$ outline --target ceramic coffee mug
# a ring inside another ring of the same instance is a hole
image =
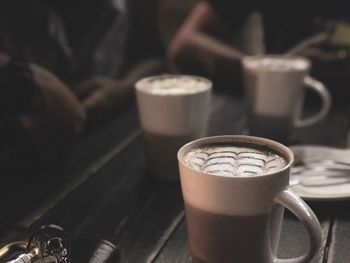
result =
[[[245,84],[246,104],[248,115],[248,126],[250,135],[265,137],[284,142],[288,140],[291,131],[293,127],[305,127],[316,123],[323,119],[329,112],[331,105],[331,96],[326,87],[320,82],[308,76],[311,65],[310,61],[302,57],[272,55],[249,56],[242,60],[243,66]],[[305,119],[300,119],[303,111],[304,93],[304,87],[308,87],[319,95],[322,101],[322,106],[318,113]]]
[[[274,141],[257,137],[243,136],[219,136],[200,139],[188,143],[179,150],[178,155],[182,191],[185,204],[187,227],[193,262],[227,263],[231,262],[248,263],[256,262],[263,263],[282,262],[289,263],[309,262],[314,257],[320,246],[322,235],[320,224],[312,210],[295,194],[288,188],[291,164],[293,163],[293,154],[287,147]],[[310,245],[307,253],[297,258],[280,260],[276,258],[284,207],[293,212],[305,226],[310,237]],[[234,173],[229,175],[233,168]]]
[[[179,148],[184,144],[194,139],[206,136],[211,96],[212,83],[208,80],[200,77],[183,75],[161,75],[143,79],[136,83],[136,91],[139,115],[144,134],[145,143],[148,162],[152,175],[161,179],[174,181],[179,179],[176,155]]]

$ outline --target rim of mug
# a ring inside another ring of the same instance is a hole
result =
[[[185,74],[162,74],[158,75],[155,75],[146,77],[139,80],[135,83],[135,87],[137,91],[143,92],[149,94],[155,95],[164,96],[164,94],[158,94],[149,92],[149,90],[147,86],[150,82],[150,81],[158,79],[163,79],[181,77],[187,77],[196,79],[206,83],[207,85],[205,88],[199,91],[192,93],[185,93],[171,94],[167,94],[167,96],[181,96],[190,95],[207,92],[209,90],[211,90],[213,85],[211,80],[208,79],[200,76]]]
[[[302,69],[297,69],[294,71],[301,71],[310,69],[311,65],[311,61],[307,58],[303,56],[297,55],[289,55],[269,54],[262,54],[260,55],[249,55],[243,58],[242,63],[243,66],[250,69],[256,68],[258,68],[251,65],[252,62],[266,58],[275,59],[277,58],[282,59],[280,58],[292,60],[297,60],[301,61],[305,63],[305,67]],[[264,71],[270,71],[268,68],[260,67],[259,70]]]
[[[218,136],[211,136],[198,139],[191,141],[181,147],[178,151],[177,156],[178,162],[187,168],[197,173],[200,173],[209,176],[213,176],[218,179],[227,180],[227,179],[232,180],[239,180],[244,179],[244,180],[264,177],[276,175],[289,169],[294,161],[294,154],[289,148],[282,144],[273,140],[265,138],[253,136],[245,135],[220,135]],[[186,154],[191,150],[197,147],[213,144],[211,143],[223,143],[226,142],[233,142],[250,144],[254,145],[256,143],[262,147],[270,148],[273,151],[277,152],[289,162],[282,169],[273,172],[260,175],[252,176],[226,176],[218,175],[211,173],[200,171],[191,167],[185,163],[183,159]]]

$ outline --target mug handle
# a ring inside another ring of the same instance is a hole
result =
[[[322,230],[319,222],[317,218],[314,213],[308,205],[292,191],[289,189],[285,189],[277,195],[274,201],[279,204],[283,206],[289,210],[303,223],[306,228],[310,238],[310,244],[308,252],[304,255],[296,258],[288,259],[275,259],[274,262],[277,263],[303,263],[309,262],[315,256],[319,249],[322,241]]]
[[[306,86],[320,95],[322,102],[322,106],[319,112],[310,117],[303,119],[297,119],[295,123],[295,126],[299,128],[308,126],[316,123],[323,119],[329,112],[331,108],[331,103],[332,101],[331,94],[323,83],[307,75],[304,79],[304,83]]]

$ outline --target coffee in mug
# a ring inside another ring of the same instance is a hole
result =
[[[179,148],[184,144],[194,139],[207,135],[207,124],[208,122],[212,83],[208,80],[200,77],[184,75],[161,75],[143,79],[136,83],[136,92],[140,119],[144,134],[146,153],[148,162],[152,175],[158,178],[166,180],[178,180],[179,177],[177,163],[176,154]]]
[[[302,220],[309,231],[311,242],[309,253],[301,258],[290,262],[308,262],[314,256],[320,245],[322,233],[318,220],[309,207],[288,188],[290,166],[293,161],[293,155],[289,149],[279,143],[261,138],[245,136],[218,136],[196,140],[182,147],[178,153],[182,190],[185,204],[188,235],[193,262],[198,263],[206,262],[215,263],[235,262],[246,263],[250,262],[269,263],[275,262],[281,224],[283,217],[283,206],[288,208]]]
[[[265,137],[276,140],[280,142],[287,142],[291,132],[294,127],[303,127],[317,123],[325,117],[330,110],[331,102],[331,96],[326,87],[319,81],[312,78],[308,75],[311,66],[311,62],[306,58],[294,56],[268,55],[262,55],[258,56],[249,56],[243,59],[243,65],[245,85],[246,105],[248,120],[248,127],[250,135]],[[308,87],[319,95],[322,101],[322,106],[319,112],[308,118],[302,119],[303,106],[304,100],[304,87]]]

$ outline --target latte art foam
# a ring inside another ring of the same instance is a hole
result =
[[[273,153],[252,148],[233,146],[209,146],[211,147],[196,148],[187,153],[184,157],[184,162],[192,168],[197,170],[203,172],[219,176],[233,177],[240,176],[258,176],[278,171],[286,166],[286,160],[278,155]]]
[[[181,75],[165,75],[152,79],[147,79],[147,83],[143,83],[144,85],[144,89],[148,89],[147,90],[150,94],[164,95],[191,94],[207,90],[209,83],[203,79],[191,76]]]

